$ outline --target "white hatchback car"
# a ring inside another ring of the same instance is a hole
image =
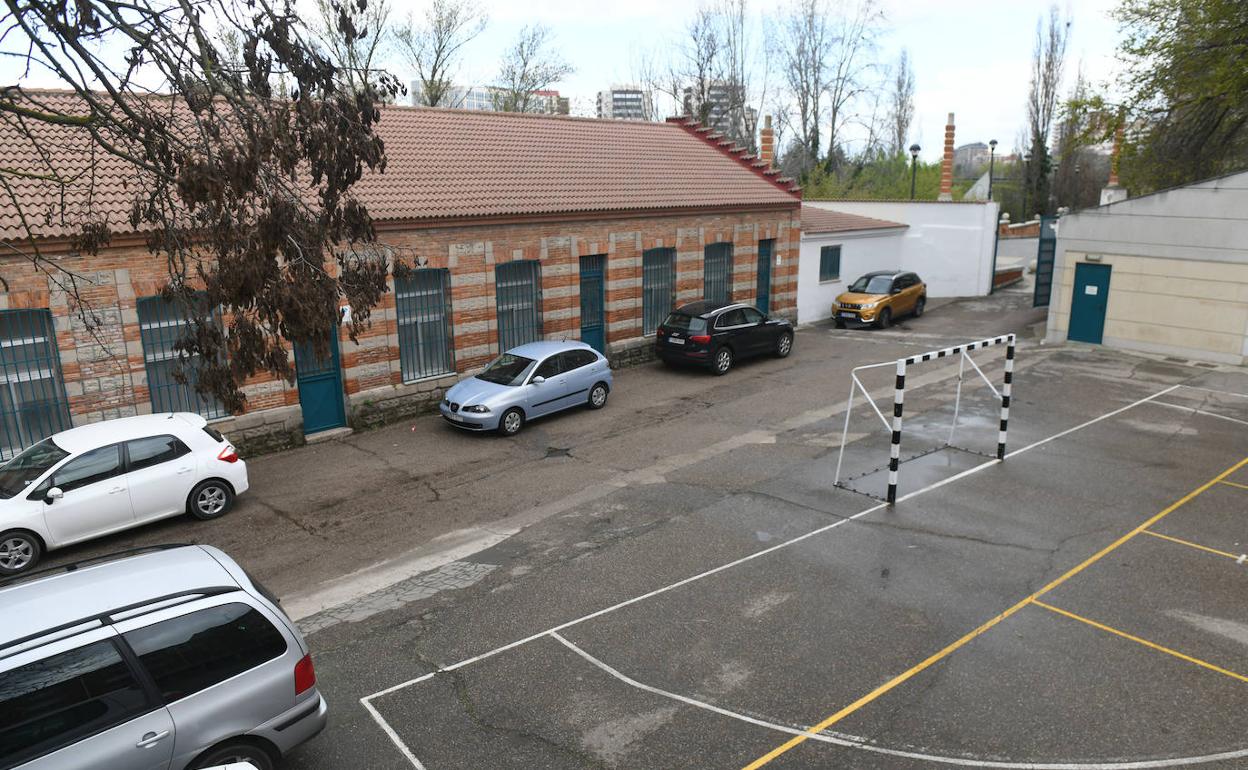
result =
[[[68,429],[35,444],[0,467],[0,577],[31,569],[46,551],[184,513],[206,520],[216,518],[228,511],[235,497],[248,489],[247,468],[232,445],[201,416],[190,413],[165,413],[110,420]]]

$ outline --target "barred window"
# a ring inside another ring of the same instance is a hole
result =
[[[522,260],[499,264],[496,268],[496,311],[500,351],[504,351],[529,342],[540,340],[542,335],[541,287],[539,262],[532,260]]]
[[[137,305],[140,331],[153,412],[194,412],[208,419],[225,417],[229,414],[217,398],[199,392],[196,388],[200,363],[199,356],[182,357],[175,349],[176,342],[191,333],[191,324],[184,315],[184,308],[159,296],[139,298]],[[213,309],[212,321],[220,327],[221,321],[219,312]],[[175,373],[181,369],[185,382],[179,382]]]
[[[732,264],[733,247],[731,243],[714,243],[704,247],[704,300],[728,303],[731,298]]]
[[[449,271],[445,269],[416,269],[401,279],[395,279],[397,321],[402,375],[404,382],[455,371],[450,320]]]
[[[675,305],[676,297],[676,281],[675,248],[657,248],[643,251],[643,334],[648,335],[654,333]]]
[[[841,245],[833,245],[831,246],[822,246],[820,252],[820,262],[819,281],[824,282],[837,280],[840,278],[841,262]]]
[[[53,319],[49,309],[0,310],[0,460],[8,460],[22,450],[50,435],[70,427],[70,419],[64,387]]]

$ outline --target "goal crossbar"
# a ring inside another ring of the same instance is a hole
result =
[[[1016,336],[1011,333],[880,363],[860,366],[851,370],[851,388],[847,404],[834,481],[834,486],[840,486],[840,477],[849,424],[855,397],[860,392],[891,436],[888,484],[886,500],[890,504],[895,503],[900,462],[900,448],[907,368],[912,365],[959,355],[959,368],[953,420],[946,446],[951,446],[957,425],[965,367],[968,362],[1001,403],[1001,409],[997,448],[997,460],[1004,460],[1012,386]],[[892,419],[891,424],[859,378],[859,372],[893,366],[896,373]],[[1000,391],[968,353],[989,347],[1006,345],[1003,382]]]

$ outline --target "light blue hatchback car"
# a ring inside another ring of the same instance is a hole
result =
[[[495,430],[504,435],[515,435],[529,420],[579,405],[598,410],[605,406],[612,384],[612,374],[606,358],[582,342],[543,342],[525,344],[509,350],[497,357],[479,374],[461,381],[448,390],[440,406],[441,415],[455,427],[477,431]]]

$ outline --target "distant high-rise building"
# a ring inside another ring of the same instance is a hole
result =
[[[650,94],[637,86],[615,85],[607,90],[599,91],[597,95],[597,117],[609,119],[642,120],[650,119],[654,113]]]
[[[502,93],[501,89],[491,86],[461,86],[455,85],[450,87],[440,107],[470,110],[494,111]],[[533,91],[529,111],[538,113],[568,115],[570,110],[569,98],[560,96],[557,90]],[[413,81],[410,88],[411,102],[414,106],[420,106],[425,103],[421,81]]]
[[[752,128],[756,123],[757,112],[751,107],[746,106],[742,109],[734,110],[734,105],[739,105],[744,101],[740,86],[728,81],[713,81],[707,86],[704,104],[699,93],[692,87],[685,87],[683,94],[682,105],[684,114],[700,118],[705,110],[704,124],[716,131],[746,145],[752,144],[751,138]]]

